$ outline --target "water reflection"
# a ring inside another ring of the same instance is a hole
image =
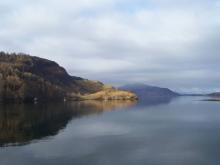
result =
[[[65,128],[69,121],[73,119],[88,115],[99,114],[105,111],[110,111],[116,109],[123,108],[127,108],[132,106],[136,104],[136,102],[128,101],[112,101],[108,102],[94,101],[88,101],[84,102],[73,102],[69,103],[45,104],[40,104],[32,105],[34,104],[11,105],[0,105],[0,147],[12,146],[23,145],[31,142],[34,140],[38,140],[49,136],[53,136],[57,134],[61,129]]]
[[[7,111],[10,111],[10,122],[4,121],[4,125],[11,124],[15,121],[11,118],[19,119],[20,126],[13,129],[9,127],[11,132],[20,133],[18,129],[22,130],[33,122],[39,123],[42,117],[38,117],[38,113],[33,115],[34,112],[47,113],[42,116],[48,119],[54,119],[53,122],[44,121],[46,126],[45,130],[50,130],[57,124],[53,124],[56,120],[63,124],[54,129],[57,135],[47,139],[42,139],[35,142],[28,140],[32,144],[13,147],[0,148],[0,165],[58,165],[62,164],[69,165],[81,165],[85,164],[98,165],[119,165],[124,164],[129,165],[138,164],[171,165],[204,165],[209,164],[217,165],[220,161],[219,155],[220,151],[220,110],[220,102],[215,102],[199,101],[204,98],[198,97],[179,97],[169,102],[155,102],[139,108],[135,103],[93,102],[85,102],[71,103],[60,105],[35,105],[35,107],[25,105],[26,108],[20,108],[22,112],[26,109],[25,113],[12,114],[20,109],[9,107]],[[66,119],[59,121],[59,116],[63,115],[62,111],[68,114]],[[5,113],[7,107],[5,107],[1,116]],[[110,111],[119,109],[123,110],[111,112]],[[29,130],[26,134],[34,133]],[[13,143],[10,141],[3,144]],[[43,129],[42,123],[39,127]],[[104,114],[103,111],[109,111]],[[21,131],[24,137],[25,133]],[[64,121],[69,124],[67,126]],[[32,124],[33,129],[35,124]],[[54,115],[51,111],[56,113]],[[8,130],[6,129],[4,135]]]
[[[153,106],[167,104],[171,103],[172,101],[179,98],[180,97],[140,97],[137,105],[139,107],[144,107]]]

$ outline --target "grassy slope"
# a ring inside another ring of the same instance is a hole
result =
[[[118,90],[111,88],[113,89],[105,89],[101,91],[91,94],[81,96],[81,99],[84,100],[136,100],[137,98],[137,96],[133,93],[126,91]]]

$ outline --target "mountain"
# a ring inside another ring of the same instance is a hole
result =
[[[74,100],[95,99],[105,100],[108,99],[137,99],[136,95],[130,92],[124,91],[119,91],[112,87],[108,87],[102,83],[98,81],[93,81],[74,76],[70,76],[63,67],[59,66],[56,62],[45,59],[24,54],[20,54],[0,52],[0,101],[3,102],[9,101],[16,102],[27,102],[35,100],[36,101],[40,101],[62,100],[67,99]],[[99,95],[99,97],[92,97],[96,93],[97,93],[102,91],[115,91],[108,95]]]
[[[214,92],[216,93],[212,93],[207,96],[216,97],[220,98],[220,92]]]
[[[153,98],[171,97],[173,97],[179,96],[179,94],[167,88],[164,88],[152,86],[144,84],[127,84],[129,85],[125,85],[121,87],[119,87],[119,89],[126,90],[136,93],[139,99],[150,98],[152,99]]]

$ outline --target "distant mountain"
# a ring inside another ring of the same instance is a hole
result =
[[[148,98],[155,98],[170,97],[174,97],[179,96],[179,94],[167,88],[163,88],[154,86],[147,85],[145,84],[141,84],[137,83],[139,84],[131,84],[125,85],[121,87],[119,87],[119,89],[126,90],[136,93],[139,98],[139,99]]]
[[[214,92],[216,93],[212,93],[207,96],[215,97],[219,97],[220,99],[220,92]]]
[[[136,95],[130,92],[116,90],[116,89],[112,87],[108,87],[102,83],[97,81],[93,81],[69,75],[64,68],[60,66],[55,62],[45,59],[24,54],[11,54],[0,52],[0,101],[3,102],[10,101],[14,102],[35,101],[40,100],[44,101],[53,100],[62,100],[67,99],[76,100],[93,99],[106,100],[110,99],[114,100],[119,99],[137,99]]]

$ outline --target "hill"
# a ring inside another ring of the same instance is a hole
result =
[[[85,96],[96,93],[101,91],[106,90],[106,86],[102,83],[98,81],[93,81],[82,78],[69,75],[63,67],[59,66],[56,62],[45,59],[24,54],[18,54],[12,53],[12,54],[0,52],[0,101],[4,102],[8,101],[17,102],[27,102],[35,100],[42,101],[63,100],[65,98],[69,98],[73,95],[75,100],[82,100]],[[131,98],[136,98],[135,94],[130,93],[133,97]],[[110,89],[115,90],[113,87]],[[120,92],[119,90],[115,93]],[[95,99],[94,97],[90,99]]]
[[[147,98],[153,98],[170,97],[174,97],[179,96],[179,94],[167,88],[164,88],[152,86],[144,84],[127,84],[129,85],[125,85],[121,87],[119,87],[119,89],[126,90],[136,93],[137,95],[140,99]]]
[[[216,97],[220,98],[220,92],[214,92],[216,93],[212,93],[207,96]]]

